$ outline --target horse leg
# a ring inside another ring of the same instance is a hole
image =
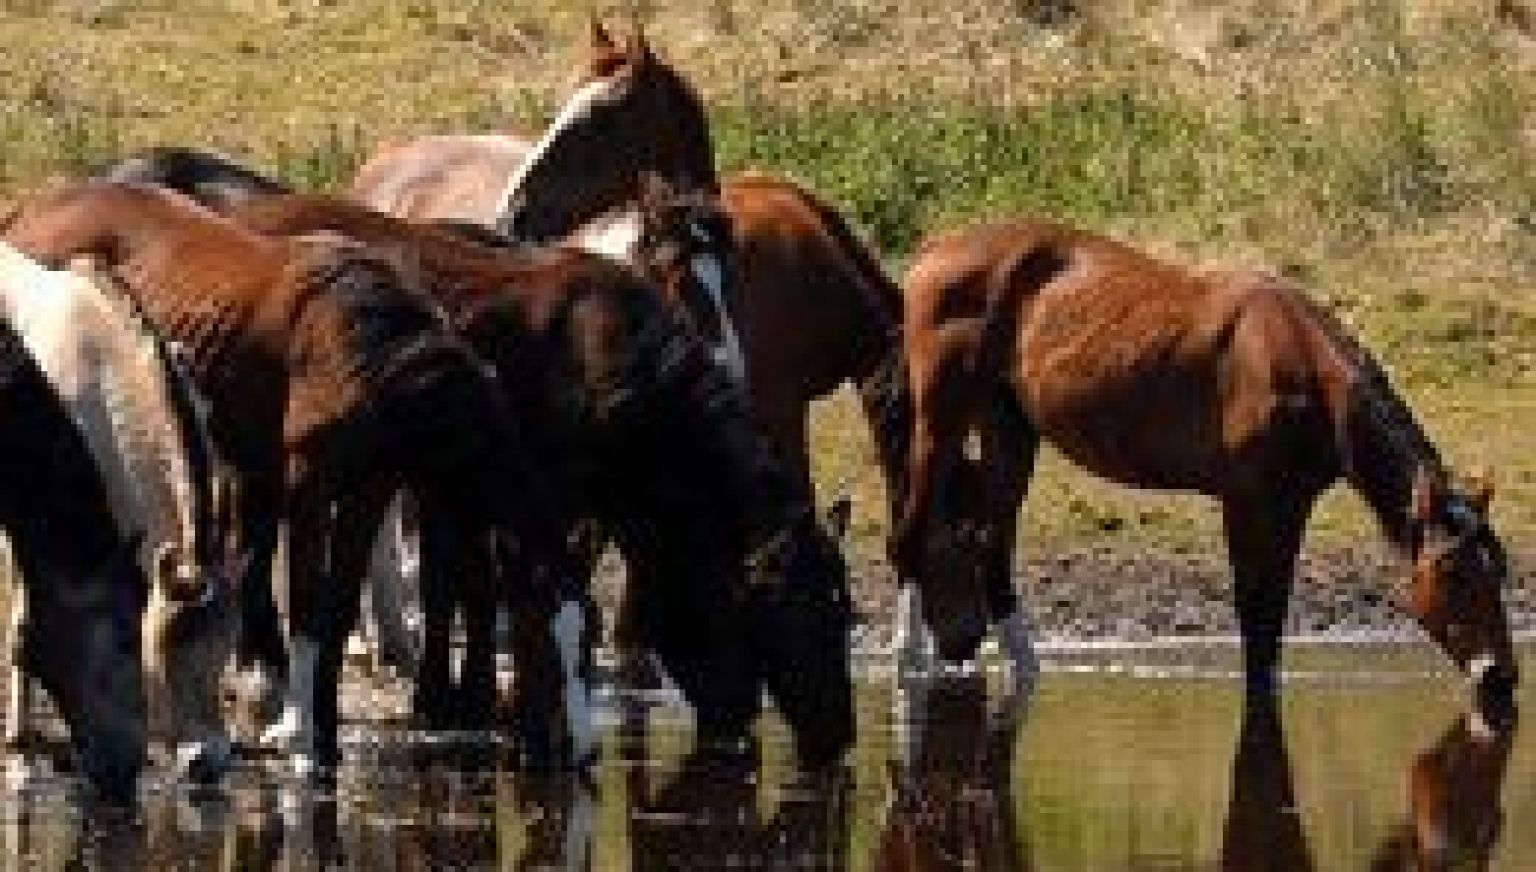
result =
[[[250,558],[236,591],[239,629],[235,656],[247,721],[256,732],[273,722],[281,710],[281,701],[287,674],[287,654],[281,617],[277,609],[272,584],[274,563],[281,531],[281,497],[266,484],[255,482],[248,476],[238,489],[240,545]]]
[[[500,563],[503,593],[512,624],[514,675],[513,700],[509,720],[528,760],[540,765],[554,761],[562,744],[570,761],[579,766],[591,761],[596,752],[596,740],[592,722],[590,680],[594,637],[601,624],[584,578],[550,580],[546,574],[541,577],[519,549],[513,548]],[[598,547],[582,547],[571,567],[589,578]],[[601,546],[603,538],[598,535],[583,545]],[[563,713],[563,724],[557,725],[550,712]]]
[[[4,723],[4,746],[18,751],[34,743],[40,734],[33,718],[37,680],[32,677],[24,661],[25,649],[23,642],[26,618],[25,591],[23,585],[17,583],[12,586],[7,640],[5,649],[10,655],[8,674],[8,707]],[[18,577],[13,565],[11,578]]]
[[[361,583],[369,549],[385,509],[389,491],[381,488],[364,488],[332,504],[318,488],[305,488],[295,495],[290,512],[290,568],[289,615],[291,646],[289,693],[281,731],[269,731],[269,738],[286,740],[296,774],[329,776],[338,764],[339,681],[346,640],[358,617]]]
[[[438,501],[417,499],[420,516],[420,562],[418,580],[422,611],[423,628],[412,699],[412,718],[419,727],[430,730],[448,729],[453,720],[454,682],[451,667],[451,635],[454,611],[453,575],[459,555],[455,553],[457,534],[453,527],[453,520]]]
[[[469,532],[460,527],[459,542],[454,548],[457,553],[453,579],[457,609],[465,631],[465,651],[461,660],[458,681],[456,724],[460,729],[473,730],[488,729],[494,723],[497,691],[495,630],[498,600],[492,538],[494,534],[487,530]]]
[[[1267,495],[1261,498],[1229,497],[1223,502],[1223,518],[1229,558],[1234,576],[1234,593],[1243,643],[1246,688],[1250,697],[1273,695],[1278,688],[1277,672],[1281,641],[1297,558],[1313,500]]]
[[[411,548],[404,526],[403,511],[403,496],[397,496],[391,505],[372,553],[368,601],[374,632],[374,669],[381,673],[384,666],[391,666],[401,674],[412,674],[418,657],[417,642],[408,625],[409,577],[414,569],[407,553]]]
[[[1026,607],[1021,603],[1013,582],[1013,564],[1019,517],[1034,470],[1040,438],[1010,395],[1000,395],[990,403],[980,430],[980,468],[986,477],[986,521],[982,526],[989,538],[983,545],[986,557],[986,594],[990,613],[996,622],[1000,647],[1010,666],[1010,689],[1003,711],[1006,719],[1016,722],[1038,678],[1039,664],[1032,639],[1033,633]]]

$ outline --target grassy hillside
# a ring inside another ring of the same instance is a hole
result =
[[[1456,464],[1490,463],[1499,472],[1501,524],[1518,540],[1536,531],[1536,45],[1525,0],[690,0],[637,0],[607,11],[643,17],[655,44],[698,83],[711,102],[721,163],[786,171],[830,196],[880,245],[895,267],[923,233],[1012,212],[1040,212],[1125,236],[1175,258],[1260,265],[1296,276],[1367,336]],[[94,0],[6,0],[0,17],[0,196],[145,143],[176,142],[220,147],[314,187],[334,186],[379,139],[421,132],[537,127],[563,93],[579,62],[587,7],[550,0],[438,3],[380,0]],[[1199,502],[1134,495],[1089,482],[1048,457],[1031,508],[1047,540],[1187,541],[1212,529],[1213,517]],[[861,427],[846,402],[824,408],[818,436],[826,481],[850,478],[865,497],[860,528],[873,534],[884,521]],[[1342,499],[1322,513],[1324,537],[1351,542],[1360,528],[1359,509]]]

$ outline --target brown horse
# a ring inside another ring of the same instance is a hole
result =
[[[969,657],[984,625],[989,587],[1008,586],[1008,574],[974,569],[1007,566],[1038,440],[1048,439],[1078,465],[1109,479],[1138,487],[1196,491],[1217,499],[1222,507],[1250,691],[1273,691],[1282,629],[1298,548],[1310,510],[1322,491],[1342,478],[1363,496],[1410,569],[1406,607],[1461,670],[1470,674],[1484,702],[1509,703],[1518,676],[1499,586],[1508,573],[1501,545],[1487,522],[1488,489],[1466,493],[1454,487],[1439,455],[1374,360],[1321,308],[1275,278],[1249,274],[1199,274],[1152,259],[1109,239],[1049,223],[999,223],[928,241],[907,272],[904,322],[911,424],[895,550],[901,572],[921,584],[923,613],[944,657]],[[980,518],[983,548],[938,548],[936,534],[957,520],[948,486],[958,483]],[[964,465],[969,433],[979,457]]]
[[[10,241],[46,264],[85,254],[100,259],[159,330],[185,347],[196,379],[211,401],[213,434],[239,479],[241,542],[253,555],[251,570],[241,584],[245,618],[255,639],[280,639],[268,580],[279,520],[286,518],[290,533],[288,619],[292,632],[288,714],[271,737],[290,740],[296,764],[327,769],[336,762],[336,686],[343,641],[355,618],[362,566],[388,495],[405,482],[466,531],[513,525],[532,560],[557,555],[561,546],[541,513],[550,498],[532,467],[493,377],[452,332],[433,305],[410,289],[396,265],[336,236],[277,241],[252,234],[171,192],[150,186],[94,182],[53,191],[22,210],[7,230]]]
[[[254,200],[229,212],[243,226],[274,236],[334,231],[385,249],[412,263],[460,331],[498,370],[510,405],[523,412],[528,438],[568,502],[561,506],[572,535],[581,521],[594,520],[628,558],[645,640],[655,648],[696,709],[705,738],[739,738],[756,709],[759,681],[765,683],[792,726],[802,758],[818,766],[840,755],[852,737],[852,718],[846,637],[848,613],[846,566],[750,421],[737,384],[648,282],[611,260],[572,249],[495,250],[479,246],[435,228],[410,224],[344,201],[298,195]]]

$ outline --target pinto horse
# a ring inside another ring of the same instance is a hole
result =
[[[435,136],[386,145],[363,165],[352,184],[351,196],[373,208],[413,222],[488,228],[505,239],[536,243],[566,242],[641,267],[658,252],[646,230],[646,207],[655,205],[657,187],[669,197],[701,202],[720,194],[706,111],[697,93],[675,69],[658,57],[640,32],[621,47],[594,18],[588,68],[576,90],[538,141],[502,136]],[[674,240],[680,230],[692,235],[692,257],[685,261],[702,295],[686,300],[722,363],[742,377],[744,364],[730,311],[733,273],[727,223],[705,217],[668,230]],[[699,216],[702,212],[673,210],[673,215]]]
[[[1508,574],[1504,552],[1487,519],[1488,488],[1466,492],[1454,486],[1440,456],[1372,357],[1323,309],[1277,279],[1255,274],[1201,274],[1157,261],[1107,238],[1049,223],[1013,222],[937,237],[923,245],[906,274],[904,326],[910,423],[894,552],[902,573],[920,583],[922,614],[945,658],[969,657],[984,627],[989,601],[1011,598],[1009,564],[1017,516],[1040,439],[1048,439],[1069,459],[1102,477],[1138,487],[1197,491],[1221,502],[1243,640],[1247,688],[1261,694],[1274,690],[1284,616],[1305,524],[1318,495],[1341,478],[1360,493],[1409,567],[1408,610],[1496,709],[1510,702],[1518,675],[1499,586]],[[960,518],[959,503],[983,532],[976,548],[935,547]],[[980,456],[964,464],[969,441]]]
[[[280,520],[289,522],[290,567],[287,617],[291,630],[287,712],[267,738],[288,743],[300,771],[326,773],[337,763],[337,682],[345,636],[355,619],[363,563],[389,496],[403,483],[434,505],[443,537],[510,526],[534,564],[554,566],[562,545],[540,511],[553,500],[527,456],[493,376],[451,331],[436,307],[410,287],[398,266],[338,236],[275,240],[250,233],[173,192],[145,185],[89,181],[55,191],[22,209],[7,231],[13,245],[48,264],[93,254],[125,288],[159,330],[186,347],[195,377],[211,402],[213,434],[239,479],[241,540],[253,557],[241,589],[247,640],[282,639],[270,589],[271,559]],[[267,652],[268,662],[283,662],[283,652]]]
[[[116,524],[143,537],[137,560],[150,580],[151,609],[145,623],[147,671],[161,700],[153,710],[169,714],[169,738],[180,746],[177,757],[184,771],[203,781],[216,777],[231,761],[230,744],[212,703],[217,701],[217,671],[206,664],[223,661],[233,638],[230,601],[236,556],[226,548],[223,512],[212,503],[219,469],[202,403],[173,354],[102,277],[44,268],[8,245],[0,244],[0,314],[20,337],[83,436],[104,480]],[[28,681],[13,667],[11,678],[12,703],[5,732],[15,742],[27,731]],[[16,597],[12,607],[16,630],[24,619],[23,597]]]
[[[675,69],[658,57],[640,32],[620,47],[594,18],[589,65],[583,79],[541,138],[527,147],[505,137],[441,136],[388,144],[362,165],[352,185],[352,197],[413,222],[486,223],[486,215],[499,217],[492,226],[509,238],[538,242],[563,238],[576,228],[592,225],[591,246],[603,248],[602,237],[632,238],[623,223],[603,220],[611,203],[631,203],[639,197],[644,173],[655,173],[679,191],[718,191],[718,184],[706,111],[697,93]]]
[[[595,521],[628,558],[647,639],[698,711],[701,737],[733,742],[746,732],[763,682],[790,722],[802,759],[816,767],[838,757],[852,740],[852,716],[847,635],[849,614],[847,567],[753,426],[738,385],[647,281],[606,258],[571,249],[495,250],[476,245],[436,228],[410,224],[345,201],[298,195],[254,200],[229,212],[241,225],[270,235],[340,232],[416,264],[423,279],[465,338],[497,367],[510,405],[524,412],[529,441],[568,497],[571,539],[583,520]]]

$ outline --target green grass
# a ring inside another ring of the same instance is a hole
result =
[[[766,168],[802,179],[846,211],[896,266],[926,233],[1026,211],[1120,235],[1171,258],[1278,269],[1302,282],[1364,335],[1456,464],[1489,463],[1500,473],[1499,519],[1520,539],[1536,531],[1536,306],[1536,46],[1481,5],[1434,0],[1242,0],[1220,5],[1177,0],[1083,0],[1076,14],[1041,25],[1043,3],[1018,0],[887,0],[655,2],[629,4],[647,19],[653,42],[707,94],[722,166]],[[450,4],[263,0],[156,0],[150,3],[8,1],[0,18],[0,196],[16,196],[52,173],[72,173],[138,146],[167,142],[206,145],[242,156],[311,188],[337,188],[377,141],[426,132],[537,128],[565,92],[579,61],[586,8],[547,0]],[[1099,541],[1177,545],[1206,541],[1214,520],[1200,501],[1135,494],[1090,481],[1048,456],[1030,504],[1030,528],[1041,542]],[[817,454],[824,482],[851,479],[862,497],[857,529],[872,554],[885,520],[858,415],[842,399],[819,411]],[[1364,516],[1346,499],[1323,510],[1317,528],[1338,543],[1358,539]]]

